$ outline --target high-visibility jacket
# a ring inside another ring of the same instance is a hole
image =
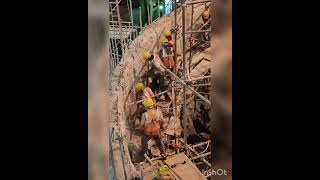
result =
[[[173,51],[173,47],[171,47],[167,45],[165,46],[160,50],[160,54],[159,54],[161,58],[169,56],[174,56]]]
[[[169,68],[169,69],[174,67],[174,60],[173,55],[174,57],[173,52],[173,47],[165,46],[167,47],[162,48],[160,51],[160,56],[162,59],[162,61],[165,67]]]
[[[149,109],[147,112],[143,113],[142,117],[143,129],[144,134],[150,136],[160,135],[160,125],[162,121],[163,117],[161,111],[157,109]]]

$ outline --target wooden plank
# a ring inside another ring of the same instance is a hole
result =
[[[172,168],[183,180],[196,180],[194,179],[201,180],[206,180],[205,176],[201,173],[199,169],[194,165],[184,153],[180,153],[175,155],[174,155],[167,158],[167,160],[165,160],[165,163],[171,166],[173,165],[177,165],[176,166]],[[184,161],[187,163],[182,164],[183,162]]]

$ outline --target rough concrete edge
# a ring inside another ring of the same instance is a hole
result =
[[[130,89],[131,82],[134,82],[134,77],[138,75],[139,70],[141,69],[144,62],[142,55],[144,51],[151,49],[146,47],[152,47],[157,41],[159,34],[164,27],[170,22],[169,19],[173,14],[169,14],[154,22],[147,27],[146,27],[143,33],[141,34],[134,40],[132,42],[128,49],[128,51],[124,58],[119,64],[116,68],[111,77],[112,87],[111,95],[112,99],[112,114],[111,119],[112,123],[112,127],[114,127],[116,132],[118,132],[123,139],[124,150],[125,158],[125,162],[127,166],[128,175],[137,175],[136,170],[131,160],[129,153],[126,131],[127,124],[126,123],[126,119],[123,106],[124,101],[124,97],[129,93]],[[127,68],[131,66],[136,70],[134,75],[129,75],[133,72],[132,68]],[[151,36],[153,34],[151,38],[146,39],[144,36]],[[123,81],[129,82],[127,84]]]

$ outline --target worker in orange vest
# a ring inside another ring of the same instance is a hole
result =
[[[174,41],[172,37],[171,31],[165,31],[164,34],[164,38],[168,40],[167,41],[166,45],[171,48],[171,52],[173,55],[174,49]]]
[[[159,55],[165,67],[172,71],[173,71],[174,65],[174,52],[172,39],[170,42],[166,37],[163,37],[161,40],[162,46],[161,51],[160,49]]]
[[[164,146],[160,138],[161,130],[161,126],[163,122],[163,116],[161,110],[155,108],[154,106],[154,102],[151,98],[147,98],[143,103],[146,109],[146,112],[142,114],[140,125],[142,126],[143,130],[143,135],[141,140],[142,144],[142,152],[148,154],[148,141],[152,138],[154,138],[159,148],[162,155],[165,155],[165,151]]]

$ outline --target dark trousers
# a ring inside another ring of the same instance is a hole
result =
[[[158,93],[165,91],[166,89],[164,76],[163,76],[159,74],[155,75],[152,81],[152,90],[154,90],[155,94]],[[167,93],[164,94],[166,100],[169,99],[170,99]]]
[[[165,84],[164,86],[165,81],[163,76],[159,74],[153,76],[155,77],[152,80],[152,88],[155,92],[164,91],[165,89]]]
[[[154,138],[158,147],[159,147],[161,153],[163,154],[165,153],[164,146],[164,145],[160,139],[160,136],[159,135],[153,136],[149,136],[144,134],[143,136],[142,134],[141,144],[142,142],[142,149],[143,153],[144,153],[148,154],[148,141],[152,138]]]

